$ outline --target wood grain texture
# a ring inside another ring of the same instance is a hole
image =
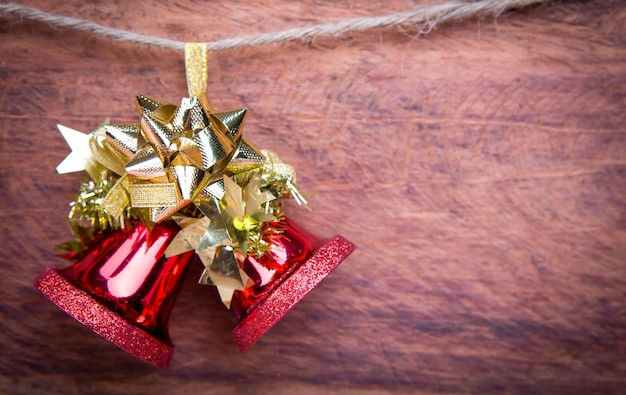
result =
[[[54,256],[54,246],[71,236],[64,221],[68,203],[83,175],[55,175],[54,168],[69,151],[55,128],[56,122],[88,132],[106,118],[116,123],[137,121],[132,98],[139,92],[175,103],[186,93],[182,53],[115,43],[75,32],[54,30],[36,23],[0,20],[0,225],[2,254],[0,258],[0,391],[19,394],[346,393],[624,393],[626,383],[626,7],[622,1],[565,1],[500,17],[443,26],[422,40],[403,32],[378,30],[343,38],[245,49],[212,55],[209,97],[221,110],[246,106],[250,112],[244,133],[259,146],[273,150],[298,169],[301,188],[312,193],[313,212],[291,210],[291,216],[319,235],[343,234],[360,248],[245,355],[238,352],[230,336],[236,317],[221,306],[215,290],[195,284],[201,268],[192,268],[169,325],[177,350],[170,370],[156,370],[92,334],[33,290],[32,281],[46,266],[67,264]],[[198,41],[404,10],[415,1],[259,1],[212,3],[177,0],[167,6],[155,1],[134,2],[24,1],[56,12],[146,34]]]

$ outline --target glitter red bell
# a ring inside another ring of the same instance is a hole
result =
[[[170,313],[183,281],[193,251],[167,258],[163,253],[180,229],[172,220],[155,225],[151,232],[141,223],[137,223],[130,229],[120,229],[92,244],[81,260],[66,269],[58,270],[48,267],[35,281],[35,285],[45,296],[68,314],[104,338],[137,357],[158,367],[167,367],[175,350],[169,338],[168,323]]]
[[[257,257],[253,256],[246,257],[242,268],[255,284],[251,287],[234,293],[231,306],[238,316],[239,320],[233,332],[234,339],[241,351],[245,351],[278,322],[301,300],[310,292],[355,249],[355,245],[341,236],[337,236],[324,243],[286,218],[279,223],[283,231],[269,239],[270,247],[268,252]]]

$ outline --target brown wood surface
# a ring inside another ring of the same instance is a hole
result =
[[[275,151],[298,169],[301,188],[312,193],[313,212],[291,210],[290,215],[314,233],[329,236],[340,232],[360,248],[246,354],[239,353],[230,336],[236,318],[221,305],[214,289],[195,284],[201,268],[193,267],[169,323],[176,351],[171,367],[161,371],[139,361],[96,336],[48,302],[32,286],[33,279],[48,265],[65,266],[53,247],[71,237],[64,219],[69,201],[84,175],[56,175],[53,170],[69,151],[54,125],[59,123],[87,132],[109,117],[114,123],[135,122],[134,95],[142,93],[175,103],[186,94],[182,53],[117,43],[78,32],[52,29],[38,23],[0,20],[0,300],[1,392],[22,394],[341,393],[625,393],[626,384],[626,3],[616,1],[565,1],[549,6],[442,26],[426,38],[417,39],[408,32],[377,30],[335,39],[227,51],[211,55],[209,97],[220,110],[246,106],[250,112],[244,133],[258,145]],[[194,42],[404,10],[417,4],[413,1],[260,1],[208,3],[192,1],[94,2],[24,1],[55,12],[147,34]]]

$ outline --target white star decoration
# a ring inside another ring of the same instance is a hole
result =
[[[60,124],[58,124],[57,127],[70,148],[71,152],[57,167],[56,169],[59,174],[62,174],[85,170],[86,165],[91,156],[91,154],[89,146],[90,134],[83,133]]]

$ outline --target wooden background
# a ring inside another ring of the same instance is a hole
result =
[[[312,193],[313,212],[291,210],[291,216],[319,235],[343,234],[360,248],[249,352],[240,354],[230,336],[236,318],[221,305],[214,289],[195,284],[201,268],[196,266],[188,277],[169,324],[177,350],[169,370],[154,369],[119,350],[72,320],[33,289],[32,280],[48,265],[66,266],[55,254],[54,246],[71,237],[63,218],[83,174],[56,175],[53,168],[70,152],[54,126],[59,123],[87,132],[108,117],[113,123],[135,122],[134,96],[140,92],[176,104],[186,92],[182,53],[117,43],[73,31],[55,30],[38,23],[0,19],[0,367],[2,392],[24,394],[99,394],[422,393],[625,393],[626,381],[626,3],[615,1],[568,1],[491,18],[447,24],[421,40],[407,32],[376,30],[341,38],[228,51],[211,55],[209,97],[220,110],[246,106],[250,112],[244,133],[259,146],[273,150],[299,170],[301,188]],[[127,2],[37,1],[23,1],[40,8],[146,34],[190,41],[201,41],[405,10],[420,2],[406,0],[197,2],[192,0]]]

